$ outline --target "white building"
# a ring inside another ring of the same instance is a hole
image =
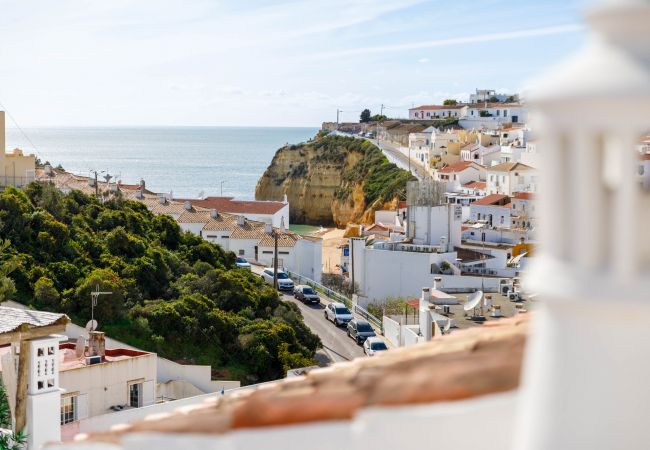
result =
[[[530,192],[515,192],[511,199],[512,208],[511,213],[511,228],[519,228],[527,230],[531,230],[535,228],[536,224],[535,216],[536,214],[536,209],[535,194]]]
[[[467,105],[461,104],[455,105],[425,105],[409,109],[409,119],[414,120],[431,120],[449,118],[460,118],[464,116],[466,111]]]
[[[486,168],[487,173],[486,178],[488,194],[502,194],[510,196],[515,192],[536,192],[538,183],[538,172],[534,168],[521,163],[508,162]]]
[[[518,94],[498,94],[495,90],[489,89],[476,89],[475,93],[471,94],[469,99],[470,103],[488,102],[495,98],[500,102],[505,102],[511,100],[518,101],[519,99]]]
[[[241,215],[250,220],[267,223],[271,223],[275,227],[279,227],[283,223],[287,228],[289,225],[289,212],[290,206],[285,195],[283,201],[248,201],[236,200],[232,197],[207,197],[200,199],[174,199],[180,202],[190,201],[192,205],[210,210],[215,209],[220,212],[237,215]]]
[[[274,256],[274,239],[271,232],[278,233],[278,265],[292,271],[316,281],[320,281],[322,270],[322,240],[318,238],[305,237],[290,231],[272,227],[270,223],[265,223],[246,219],[243,215],[234,215],[219,212],[215,209],[207,210],[194,208],[188,200],[185,205],[185,210],[177,220],[182,230],[188,231],[203,238],[208,241],[219,245],[227,251],[232,251],[238,256],[263,265],[272,265]]]
[[[487,143],[483,145],[477,142],[475,143],[468,143],[462,146],[460,150],[460,158],[464,161],[471,161],[484,166],[489,166],[500,161],[501,155],[501,146],[493,143]]]
[[[497,194],[491,194],[470,204],[470,222],[483,222],[489,227],[493,227],[510,228],[511,224],[511,203],[510,199],[507,195]]]
[[[470,129],[479,129],[483,128],[493,130],[500,128],[503,124],[524,123],[527,121],[527,110],[521,103],[490,103],[486,102],[469,105],[464,116],[460,119],[459,123],[463,128]]]
[[[446,183],[445,184],[445,190],[448,192],[455,192],[460,191],[462,186],[468,183],[477,181],[484,180],[486,175],[485,167],[473,161],[461,161],[457,163],[449,165],[439,170],[435,171],[434,176],[434,180]]]
[[[65,441],[75,436],[79,431],[80,421],[93,417],[133,408],[138,408],[154,404],[156,397],[156,355],[148,352],[122,348],[118,349],[105,349],[104,334],[99,332],[92,332],[87,347],[79,348],[74,343],[64,343],[60,345],[60,385],[65,391],[61,397],[61,409],[60,420],[62,437]]]

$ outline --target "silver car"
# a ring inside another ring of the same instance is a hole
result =
[[[342,303],[329,303],[325,309],[324,316],[325,314],[325,319],[332,321],[335,325],[340,326],[344,325],[351,321],[353,317],[351,311]]]

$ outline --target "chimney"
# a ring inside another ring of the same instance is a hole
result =
[[[210,217],[214,219],[217,219],[219,217],[219,213],[218,213],[217,209],[214,208],[210,210]]]
[[[167,200],[165,196],[163,195],[161,195],[158,200],[159,203],[164,205],[165,204],[167,203]]]
[[[44,167],[44,171],[46,175],[51,176],[53,174],[53,170],[51,165],[50,164],[46,164]]]
[[[493,305],[492,307],[492,311],[491,316],[496,318],[501,317],[502,317],[501,310],[501,306],[499,305]]]
[[[135,196],[136,198],[141,199],[143,198],[143,191],[142,189],[138,189],[137,191],[136,189]]]
[[[141,179],[139,185],[140,183],[140,189],[144,191],[146,187],[145,180],[143,179]]]
[[[286,194],[284,194],[283,197],[282,203],[286,205],[287,203],[288,205],[288,199]]]
[[[105,337],[104,332],[94,331],[89,331],[89,356],[100,356],[103,363],[104,362],[105,356]]]
[[[420,333],[426,342],[432,340],[432,327],[433,323],[431,315],[429,306],[430,290],[428,287],[424,287],[422,290],[421,296],[419,304],[419,317]]]
[[[240,226],[244,226],[246,222],[246,220],[244,216],[242,215],[238,215],[237,218],[237,225]]]
[[[267,234],[271,234],[273,230],[272,225],[271,223],[265,223],[264,226],[264,232]]]
[[[192,205],[190,201],[185,201],[184,204],[184,209],[188,211],[191,211],[192,209]]]
[[[439,288],[439,282],[440,284],[442,280],[441,277],[434,277],[433,284],[433,289],[436,290]]]

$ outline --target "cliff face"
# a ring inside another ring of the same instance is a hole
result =
[[[390,164],[376,147],[368,142],[350,138],[334,137],[324,137],[308,143],[283,147],[277,151],[270,165],[257,183],[256,192],[256,200],[281,200],[286,193],[290,204],[290,219],[292,223],[344,226],[348,223],[372,223],[375,210],[394,206],[398,198],[405,194],[405,181],[410,178],[408,173]],[[403,180],[402,184],[394,190],[388,182],[386,192],[369,192],[368,179],[370,174],[377,169],[386,169],[388,164],[391,177]]]

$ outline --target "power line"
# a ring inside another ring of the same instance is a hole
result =
[[[19,125],[17,122],[2,102],[0,102],[0,106],[5,112],[9,117],[16,127],[33,148],[35,152],[39,159],[42,159],[35,145]],[[0,149],[0,150],[4,152],[6,150],[4,149]]]

